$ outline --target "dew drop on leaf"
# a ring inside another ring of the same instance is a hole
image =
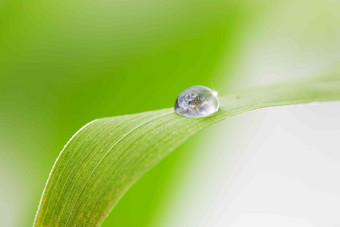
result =
[[[212,90],[207,87],[203,86],[193,86],[186,89],[180,93],[176,100],[175,106],[175,110],[177,114],[184,116],[191,117],[204,117],[212,114],[218,111],[219,105],[217,94],[217,92]]]

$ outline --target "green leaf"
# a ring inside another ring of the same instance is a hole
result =
[[[220,110],[211,116],[204,118],[190,118],[177,115],[172,108],[130,115],[112,117],[95,120],[87,124],[74,135],[66,145],[55,162],[42,196],[34,224],[34,226],[63,225],[91,226],[100,225],[125,192],[147,171],[173,150],[195,133],[211,124],[225,119],[240,113],[265,107],[322,101],[340,100],[340,78],[336,76],[325,76],[321,78],[264,87],[234,93],[220,98]]]

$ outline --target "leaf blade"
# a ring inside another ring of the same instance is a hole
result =
[[[266,107],[318,101],[340,100],[340,78],[332,76],[314,80],[304,81],[272,86],[240,92],[233,93],[220,99],[221,107],[218,113],[206,118],[187,118],[175,114],[172,108],[142,113],[95,120],[84,127],[75,134],[63,149],[54,166],[43,194],[34,224],[36,226],[44,226],[52,224],[65,225],[100,225],[110,211],[132,184],[149,169],[180,144],[195,133],[211,124],[243,112]]]

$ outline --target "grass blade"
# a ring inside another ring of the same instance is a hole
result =
[[[316,79],[258,88],[231,94],[220,98],[220,110],[214,115],[204,118],[189,118],[180,116],[174,113],[172,108],[142,113],[94,120],[86,125],[73,136],[63,149],[54,165],[43,193],[35,220],[34,226],[63,225],[93,226],[100,225],[115,205],[132,184],[170,152],[195,133],[211,124],[244,112],[266,107],[322,101],[340,100],[340,77],[330,76]]]

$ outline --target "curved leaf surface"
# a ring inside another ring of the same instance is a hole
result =
[[[95,120],[87,124],[74,135],[66,145],[55,162],[44,191],[35,220],[34,226],[47,226],[51,225],[66,226],[93,226],[100,225],[111,210],[131,185],[139,179],[142,175],[183,142],[198,131],[213,123],[220,121],[243,112],[266,107],[310,102],[340,100],[340,78],[335,76],[258,88],[231,94],[220,98],[220,110],[211,116],[204,118],[190,118],[177,115],[172,108],[130,115],[119,116]]]

